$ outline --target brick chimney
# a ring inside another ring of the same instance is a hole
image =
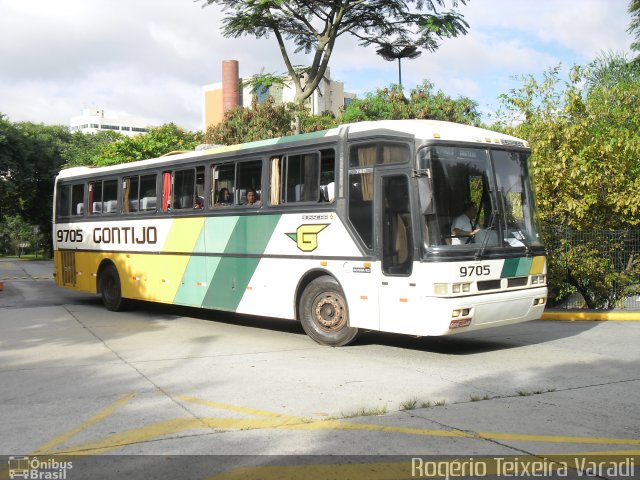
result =
[[[239,105],[239,62],[236,60],[224,60],[222,63],[222,83],[223,111],[226,111]]]

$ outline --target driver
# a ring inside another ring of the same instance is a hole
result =
[[[475,224],[475,219],[478,212],[477,206],[472,202],[466,202],[464,206],[464,210],[462,214],[455,218],[451,227],[452,245],[460,245],[469,243],[480,230]]]

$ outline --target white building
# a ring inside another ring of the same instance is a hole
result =
[[[135,117],[113,116],[106,116],[104,109],[82,109],[82,115],[78,116],[72,117],[70,121],[70,129],[72,132],[79,131],[85,133],[95,133],[107,130],[115,131],[128,136],[132,136],[146,133],[148,126],[144,120]]]

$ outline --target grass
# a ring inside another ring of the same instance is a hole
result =
[[[491,397],[487,394],[483,395],[485,396],[474,395],[470,395],[470,401],[474,402],[484,400],[489,400]]]
[[[0,258],[4,259],[21,260],[25,261],[38,260],[50,260],[50,258],[42,253],[37,254],[24,254],[20,256],[14,255],[0,255]]]
[[[384,405],[380,407],[376,407],[368,408],[362,407],[351,412],[344,413],[343,412],[339,418],[351,418],[365,416],[378,416],[383,415],[387,413],[387,407],[388,406]]]
[[[418,403],[418,399],[416,398],[412,398],[401,403],[400,406],[400,410],[412,410],[416,408],[417,408]]]

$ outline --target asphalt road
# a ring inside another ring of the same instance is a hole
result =
[[[141,303],[123,314],[105,311],[97,296],[59,289],[52,283],[50,262],[21,262],[0,259],[0,277],[5,289],[0,294],[0,455],[46,458],[54,454],[72,457],[75,465],[65,478],[134,478],[209,478],[416,478],[409,466],[410,457],[430,458],[434,455],[462,458],[541,458],[547,454],[617,453],[636,460],[634,475],[640,477],[640,322],[568,322],[542,321],[443,338],[417,338],[367,332],[355,346],[339,348],[322,347],[310,340],[294,322]],[[601,478],[629,478],[599,471]],[[0,461],[0,477],[8,476]]]

